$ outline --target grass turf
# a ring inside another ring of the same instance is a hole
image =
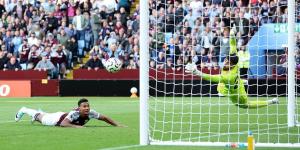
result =
[[[115,120],[129,126],[126,128],[118,128],[109,126],[103,122],[92,120],[87,124],[87,128],[79,129],[69,128],[51,127],[43,126],[38,123],[31,124],[29,116],[24,117],[21,122],[14,122],[14,116],[16,112],[20,107],[24,106],[35,109],[40,108],[44,111],[48,112],[65,111],[67,112],[76,106],[78,98],[70,97],[37,97],[25,99],[0,99],[0,150],[13,150],[17,149],[28,150],[51,150],[55,149],[78,150],[95,150],[115,147],[135,145],[139,144],[139,115],[138,113],[139,105],[138,101],[127,98],[119,97],[93,97],[89,98],[92,109],[109,116]],[[157,121],[165,120],[164,124],[156,123],[156,130],[165,125],[164,131],[174,131],[181,130],[189,134],[182,136],[183,140],[185,136],[196,137],[201,134],[191,134],[199,131],[199,126],[196,122],[199,122],[199,113],[196,118],[197,113],[189,116],[169,114],[167,113],[162,117],[163,114],[157,113]],[[184,99],[176,99],[178,106],[168,103],[162,105],[158,102],[156,106],[157,110],[161,110],[163,105],[166,113],[174,110],[180,114],[185,111],[188,114],[192,107],[193,112],[209,112],[213,114],[220,111],[228,110],[228,106],[225,102],[215,98],[214,103],[225,103],[220,107],[214,106],[206,107],[207,98],[202,99],[203,108],[198,105],[199,99],[195,98],[194,100],[188,98]],[[264,114],[268,113],[271,115],[264,118],[270,118],[266,122],[263,118],[258,120],[263,124],[270,123],[282,123],[286,121],[283,115],[279,122],[271,117],[275,111],[281,110],[281,114],[286,112],[286,106],[284,102],[278,107],[263,108],[259,110],[249,110],[250,112],[243,110],[239,110],[234,106],[230,107],[230,113],[234,114],[239,111],[243,114],[247,113],[254,114]],[[176,146],[143,146],[141,147],[125,147],[124,149],[160,150],[161,149],[166,150],[170,149],[175,150],[186,149],[187,147]],[[185,122],[189,120],[196,124],[192,126],[186,124],[176,127],[171,127],[168,119],[172,119],[173,115],[173,121],[181,121]],[[170,138],[169,132],[162,133],[158,130],[154,137],[164,139]],[[190,150],[197,149],[209,150],[216,149],[227,149],[224,147],[188,147]],[[204,128],[200,130],[202,132],[208,131],[213,132],[218,132],[217,126],[212,126],[209,130]],[[230,135],[231,139],[243,140],[246,136]],[[278,130],[278,135],[271,136],[280,137],[282,133],[286,133],[286,130]],[[218,117],[210,122],[224,123]],[[233,115],[230,120],[234,122],[239,118]],[[205,116],[201,116],[202,123],[207,122]],[[299,140],[299,134],[298,137],[288,137],[295,141]],[[222,126],[221,132],[227,132],[228,129]],[[224,135],[220,140],[227,140],[228,136]],[[268,149],[272,150],[276,148],[258,148],[263,150]],[[173,139],[181,137],[174,134]],[[298,130],[288,132],[295,133],[299,133]],[[179,107],[183,101],[185,105]],[[234,125],[230,128],[235,131]],[[175,99],[167,99],[170,102]],[[153,109],[155,103],[151,103]],[[189,102],[195,104],[190,106]],[[261,138],[265,138],[263,134]],[[242,121],[244,116],[241,116]],[[213,138],[211,140],[217,140]],[[197,120],[192,119],[197,118]]]

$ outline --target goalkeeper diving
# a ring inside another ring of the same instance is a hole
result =
[[[273,104],[277,104],[279,103],[278,98],[274,98],[270,100],[258,101],[249,101],[248,98],[244,85],[244,80],[241,79],[239,75],[239,64],[238,66],[239,59],[237,55],[236,39],[234,36],[234,32],[230,31],[230,54],[226,57],[224,61],[224,65],[221,71],[221,74],[216,75],[212,75],[203,73],[199,70],[197,68],[196,64],[192,63],[188,63],[185,68],[185,72],[188,73],[201,77],[203,80],[207,80],[213,82],[218,83],[217,91],[221,94],[230,98],[231,101],[237,106],[241,108],[258,108],[267,106]]]

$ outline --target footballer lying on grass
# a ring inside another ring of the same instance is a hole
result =
[[[55,126],[68,127],[81,128],[92,118],[99,120],[105,121],[107,123],[113,126],[122,127],[126,127],[124,126],[119,124],[114,121],[108,117],[101,114],[95,111],[90,109],[89,103],[87,99],[83,98],[78,101],[78,108],[74,109],[75,110],[68,112],[70,113],[61,112],[51,113],[47,113],[40,111],[23,107],[18,111],[15,117],[15,119],[17,122],[22,118],[24,114],[27,114],[32,117],[32,122],[37,121],[44,125],[49,126]]]

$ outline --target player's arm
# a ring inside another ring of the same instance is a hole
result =
[[[67,118],[66,118],[61,122],[60,126],[63,127],[68,127],[79,128],[83,128],[83,126],[76,125],[72,124],[70,120]]]
[[[125,126],[118,123],[109,117],[101,114],[95,111],[96,110],[91,110],[89,116],[92,118],[103,121],[113,126],[120,127],[125,127]]]
[[[62,127],[68,127],[79,128],[83,128],[83,126],[73,124],[72,121],[76,120],[78,117],[77,113],[75,112],[77,111],[70,111],[68,114],[63,120],[60,125]]]
[[[207,80],[212,82],[216,82],[216,83],[220,82],[221,76],[219,75],[214,75],[206,74],[197,69],[197,66],[196,65],[192,63],[188,63],[185,68],[185,72],[188,73],[190,73],[197,76],[203,78],[201,79]]]
[[[202,73],[202,79],[207,80],[213,82],[219,83],[221,79],[221,75],[214,75]]]
[[[104,115],[100,115],[98,119],[99,120],[103,121],[113,126],[119,126],[119,124],[110,118]]]
[[[231,30],[230,33],[230,54],[237,54],[237,41],[235,36],[234,31]]]

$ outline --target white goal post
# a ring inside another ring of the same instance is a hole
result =
[[[296,68],[295,65],[295,51],[291,51],[293,48],[294,50],[296,45],[294,35],[295,37],[295,15],[294,17],[295,11],[295,1],[293,0],[288,0],[288,49],[290,49],[290,51],[288,51],[288,60],[289,68],[291,68],[292,69],[288,69],[288,112],[288,126],[290,127],[294,127],[296,124],[296,107],[296,99],[295,88],[296,84],[295,77],[295,69],[292,68]]]
[[[295,0],[288,0],[287,42],[287,61],[288,67],[286,76],[282,77],[275,77],[274,82],[276,85],[269,83],[269,78],[266,74],[260,83],[259,77],[253,77],[248,87],[257,88],[257,93],[249,94],[249,99],[255,101],[279,97],[281,103],[273,106],[255,109],[242,109],[232,104],[228,97],[218,96],[218,93],[210,93],[216,90],[217,85],[210,82],[206,82],[196,77],[186,75],[181,69],[181,73],[174,71],[165,69],[150,68],[149,61],[154,58],[150,58],[150,21],[149,0],[140,0],[140,37],[139,41],[140,49],[140,82],[139,86],[140,92],[140,105],[139,109],[140,113],[140,145],[171,145],[194,146],[217,146],[224,147],[231,143],[241,143],[247,146],[247,133],[252,130],[256,142],[255,147],[300,147],[300,128],[298,122],[300,118],[299,114],[300,104],[297,100],[297,92],[298,86],[297,81],[295,53],[296,42],[295,37],[295,29],[297,25],[295,18]],[[280,89],[282,84],[286,89],[284,94],[275,94],[268,95],[268,91],[273,89],[274,85],[276,91]],[[259,72],[259,58],[261,54],[252,52],[250,57],[254,56],[258,58],[253,61],[257,64],[252,65],[250,60],[250,66],[257,66],[255,72]],[[258,44],[253,48],[265,47],[266,53],[270,51],[268,45],[260,45]],[[268,38],[268,35],[264,35],[258,34],[257,42],[264,38]],[[266,93],[260,93],[261,86],[266,87]],[[280,64],[276,60],[275,69],[277,74],[277,65]],[[278,59],[277,49],[274,55]],[[249,70],[248,74],[253,74],[253,70]],[[267,61],[263,67],[268,68]],[[275,45],[281,43],[276,40]],[[155,28],[160,26],[160,24],[156,24]],[[267,28],[274,25],[268,26],[261,26]],[[185,58],[185,53],[180,55]],[[152,60],[157,65],[157,60]],[[165,36],[167,33],[161,31]],[[153,49],[157,48],[157,43]],[[278,88],[277,83],[281,85]],[[158,49],[155,53],[159,53]]]
[[[148,107],[149,93],[149,54],[148,49],[149,51],[149,45],[148,41],[149,37],[149,4],[147,0],[141,0],[140,3],[140,49],[145,49],[140,51],[140,64],[144,66],[140,68],[140,86],[139,84],[140,90],[140,143],[141,145],[145,145],[149,144],[149,111]]]

